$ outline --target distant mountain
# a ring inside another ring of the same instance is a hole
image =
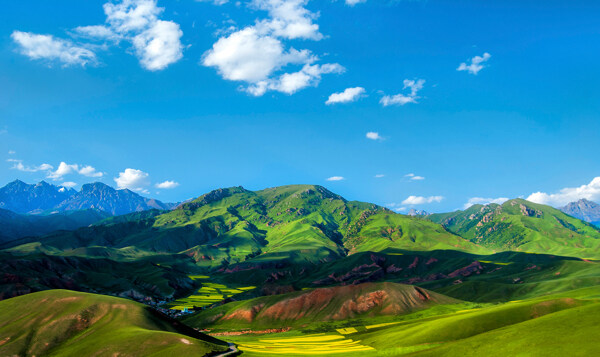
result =
[[[590,201],[586,199],[581,199],[578,201],[572,202],[563,207],[559,208],[562,212],[567,214],[593,224],[600,226],[600,205],[594,202]]]
[[[413,208],[408,211],[407,215],[412,216],[427,216],[431,214],[424,210],[417,210]]]
[[[27,215],[15,213],[8,210],[0,209],[0,243],[25,237],[32,236],[38,236],[59,230],[74,230],[100,221],[110,216],[108,213],[94,209],[90,209],[57,213],[48,215]]]
[[[105,184],[98,182],[83,185],[79,192],[63,187],[53,185],[43,181],[34,185],[27,184],[19,180],[15,180],[0,189],[0,208],[23,214],[43,214],[91,209],[100,210],[115,215],[119,215],[152,209],[166,210],[174,208],[177,204],[164,203],[160,201],[143,197],[127,189],[117,190]]]
[[[473,242],[498,251],[510,250],[528,252],[564,255],[584,258],[595,257],[600,257],[600,231],[597,227],[565,214],[559,210],[549,206],[537,204],[521,199],[512,199],[503,204],[475,205],[463,211],[430,215],[427,219],[441,224],[450,231],[463,237]]]
[[[19,213],[40,213],[52,209],[76,193],[76,190],[55,186],[43,181],[37,184],[27,184],[19,180],[15,180],[0,189],[0,209],[4,209]]]
[[[154,199],[145,198],[127,189],[117,190],[103,183],[98,182],[83,185],[80,191],[76,193],[55,207],[56,211],[68,211],[92,208],[107,212],[113,215],[119,215],[152,209],[167,210],[173,208],[174,204],[166,204]]]

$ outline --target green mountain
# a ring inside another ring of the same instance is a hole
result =
[[[133,215],[129,218],[108,220],[104,223],[70,232],[60,232],[40,238],[24,240],[11,245],[39,242],[48,250],[72,250],[85,247],[99,246],[119,249],[129,247],[152,253],[182,253],[194,258],[200,267],[220,267],[249,260],[257,263],[272,262],[312,263],[335,260],[350,254],[363,251],[379,251],[390,247],[412,250],[450,249],[484,253],[486,249],[449,232],[439,225],[423,219],[400,215],[382,207],[368,203],[349,201],[319,186],[297,185],[273,188],[254,192],[238,187],[215,190],[164,214]]]
[[[0,301],[0,355],[5,356],[149,356],[201,355],[228,350],[226,343],[205,335],[149,310],[144,305],[123,299],[98,295],[61,290],[53,290]]]
[[[545,205],[537,204],[521,199],[512,199],[503,204],[475,205],[463,211],[429,215],[427,219],[441,224],[450,231],[472,242],[497,251],[516,251],[562,255],[596,259],[600,258],[600,229],[588,223],[570,216],[557,209]]]

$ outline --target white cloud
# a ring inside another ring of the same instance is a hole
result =
[[[402,200],[402,205],[416,205],[427,204],[436,202],[440,202],[445,198],[442,196],[431,196],[427,197],[419,196],[414,196],[412,195],[408,197],[403,201]]]
[[[318,16],[305,8],[307,0],[253,0],[249,3],[254,8],[268,12],[268,19],[256,20],[254,25],[232,32],[228,31],[214,43],[211,49],[204,53],[201,64],[208,67],[214,67],[223,78],[228,80],[245,82],[246,86],[240,87],[251,95],[260,96],[269,90],[292,94],[306,87],[319,85],[322,74],[343,72],[344,68],[337,63],[315,64],[319,59],[307,49],[298,50],[284,45],[283,40],[301,39],[318,41],[323,38],[318,25],[313,22]],[[302,66],[299,71],[279,73],[282,69],[294,65]]]
[[[362,3],[367,1],[365,0],[345,0],[345,3],[349,6],[353,6],[359,3]]]
[[[411,180],[417,181],[421,180],[425,180],[425,177],[416,175],[413,173],[410,173],[405,175],[405,177],[409,178]]]
[[[526,199],[532,202],[554,206],[556,207],[565,205],[572,202],[582,199],[599,202],[600,200],[600,177],[595,177],[589,184],[585,184],[578,187],[570,187],[562,189],[556,193],[534,192]]]
[[[8,159],[7,162],[11,162],[14,165],[10,168],[20,171],[25,172],[29,172],[48,171],[53,169],[52,165],[48,164],[45,163],[38,166],[28,166],[24,165],[22,160],[14,159]]]
[[[9,150],[8,153],[9,155],[13,155],[16,154],[16,151],[12,150]]]
[[[77,184],[77,183],[69,181],[65,182],[63,182],[60,186],[68,188],[72,188],[78,185]]]
[[[18,31],[14,31],[11,35],[12,40],[19,46],[19,52],[31,59],[38,60],[55,61],[61,63],[65,66],[79,65],[83,66],[96,63],[96,54],[92,51],[86,48],[74,44],[73,42],[53,37],[52,35],[43,35]]]
[[[100,40],[118,43],[123,40],[131,43],[142,67],[151,71],[161,70],[183,58],[183,46],[180,40],[183,34],[178,23],[171,21],[166,21],[158,19],[165,9],[157,6],[157,0],[123,0],[118,2],[108,2],[103,5],[104,12],[106,16],[106,25],[79,26],[75,28],[73,36],[83,37],[89,40]],[[83,66],[90,63],[96,63],[96,56],[94,52],[87,48],[74,44],[70,41],[56,38],[49,35],[41,35],[16,31],[12,35],[13,40],[21,46],[22,53],[33,59],[56,60],[62,62],[65,66],[78,64]],[[90,49],[98,45],[87,44]],[[106,43],[103,47],[107,48]]]
[[[383,140],[383,137],[380,136],[378,132],[367,132],[365,137],[371,140]]]
[[[463,208],[464,209],[466,209],[472,206],[477,204],[486,205],[492,203],[501,204],[510,199],[502,197],[496,198],[490,198],[474,197],[469,199],[467,203],[466,202]]]
[[[422,79],[414,80],[405,79],[403,82],[403,89],[410,89],[410,93],[406,94],[386,95],[381,98],[380,102],[383,106],[396,105],[404,105],[410,103],[417,103],[417,99],[419,99],[418,93],[423,87],[425,82],[426,81]]]
[[[109,31],[96,29],[96,33],[103,32],[113,38],[109,33],[113,33],[128,40],[133,44],[136,54],[143,68],[153,71],[161,70],[183,58],[183,46],[180,40],[183,34],[178,23],[171,21],[166,21],[158,19],[164,9],[157,6],[156,0],[124,0],[118,3],[106,3],[103,8],[106,15],[106,21],[109,27]]]
[[[474,57],[470,60],[470,64],[464,63],[466,62],[461,63],[457,69],[457,71],[467,71],[472,74],[477,75],[479,71],[483,69],[484,67],[483,63],[487,62],[491,57],[490,53],[485,52],[482,56],[476,56]]]
[[[362,87],[354,87],[352,88],[346,88],[343,92],[331,94],[325,104],[329,105],[339,103],[347,103],[356,101],[359,98],[365,93],[365,89]]]
[[[72,174],[79,174],[88,177],[93,177],[98,178],[104,175],[102,172],[98,172],[94,167],[88,165],[80,167],[78,164],[68,164],[65,162],[61,162],[56,170],[48,173],[47,177],[56,180],[61,180],[64,176]]]
[[[148,192],[146,188],[150,185],[149,178],[149,174],[140,170],[128,168],[123,171],[125,172],[120,172],[118,177],[114,178],[118,188],[121,189],[129,189],[135,191],[146,193]]]
[[[333,176],[326,179],[328,181],[340,181],[345,180],[345,178],[341,176]]]
[[[81,167],[78,172],[80,174],[87,177],[102,177],[104,174],[102,172],[98,172],[94,167],[87,165],[88,166]]]
[[[382,178],[386,176],[383,174],[377,174],[373,177],[378,178]]]
[[[168,180],[161,183],[156,184],[155,187],[161,189],[173,189],[179,186],[179,183],[174,181],[170,181]]]

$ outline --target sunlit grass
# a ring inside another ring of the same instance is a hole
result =
[[[223,284],[208,282],[202,282],[202,287],[192,295],[181,299],[176,300],[169,304],[169,309],[179,310],[199,308],[211,305],[233,296],[256,288],[254,286],[242,287],[229,287]],[[205,275],[193,275],[189,277],[195,280],[206,280],[211,278]]]
[[[343,336],[339,335],[323,334],[316,334],[300,337],[278,338],[260,339],[254,342],[240,343],[238,346],[241,351],[265,354],[300,355],[344,354],[354,352],[374,351],[374,348],[361,344],[360,341],[355,341],[351,339],[347,339]]]

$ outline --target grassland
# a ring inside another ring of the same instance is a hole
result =
[[[203,355],[216,351],[224,351],[228,348],[223,342],[197,332],[153,313],[143,305],[125,299],[63,290],[51,290],[0,301],[0,356],[93,356],[144,356]]]
[[[223,284],[215,283],[209,281],[210,277],[205,275],[191,275],[190,278],[197,281],[201,281],[202,287],[191,295],[184,298],[178,299],[171,302],[167,305],[171,309],[183,311],[185,309],[189,310],[200,309],[211,305],[245,292],[255,289],[256,287],[252,286],[238,287],[229,287]]]

